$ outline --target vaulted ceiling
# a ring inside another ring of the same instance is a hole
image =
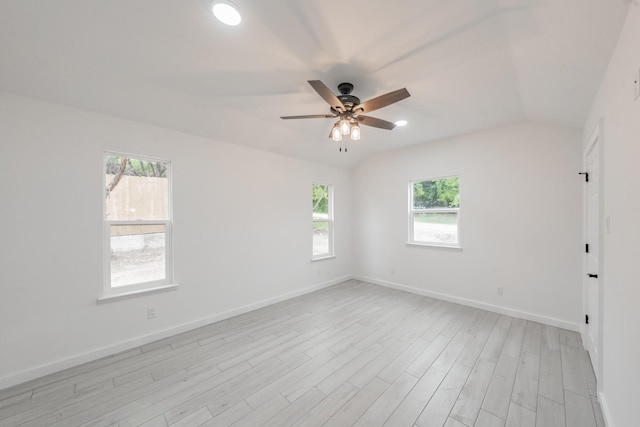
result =
[[[581,129],[630,6],[629,0],[412,0],[382,1],[234,0],[244,19],[238,27],[224,26],[207,9],[211,0],[5,0],[0,2],[0,90],[152,124],[225,141],[341,167],[352,167],[371,153],[417,144],[520,120],[534,120]],[[346,81],[356,85],[353,94],[365,100],[406,86],[412,97],[370,114],[389,121],[405,119],[410,124],[390,131],[362,126],[362,140],[350,144],[348,153],[338,153],[337,144],[326,137],[334,121],[327,119],[284,121],[279,116],[328,113],[328,106],[306,82],[317,78],[337,92],[337,84]]]

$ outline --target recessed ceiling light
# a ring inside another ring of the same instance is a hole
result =
[[[409,123],[405,120],[400,120],[395,122],[395,125],[400,127],[403,126],[407,125]]]
[[[227,3],[214,3],[212,9],[213,13],[217,19],[226,24],[233,26],[238,25],[241,21],[241,17],[238,11],[231,4]]]

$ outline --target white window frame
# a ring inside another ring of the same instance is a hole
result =
[[[334,246],[334,214],[333,210],[334,198],[334,189],[333,185],[317,181],[312,182],[312,190],[314,185],[322,185],[328,187],[328,220],[318,220],[313,218],[313,206],[311,209],[311,216],[312,220],[311,225],[311,249],[312,261],[327,259],[335,257]],[[313,250],[313,227],[315,223],[326,223],[328,224],[328,253],[314,255]]]
[[[409,197],[408,216],[408,245],[438,247],[461,249],[461,243],[460,222],[461,214],[460,207],[454,208],[414,208],[414,183],[425,181],[436,181],[449,178],[460,178],[460,175],[451,175],[447,176],[417,179],[413,179],[409,181],[408,190]],[[414,240],[414,218],[416,214],[425,213],[450,213],[455,211],[457,214],[457,243],[451,244],[441,242],[437,242],[418,240]],[[462,191],[459,186],[459,197]]]
[[[103,179],[102,183],[103,219],[103,291],[98,301],[102,301],[162,290],[178,288],[173,279],[173,261],[172,214],[172,166],[169,160],[113,151],[104,151],[102,165]],[[167,192],[168,214],[166,220],[107,220],[107,201],[105,195],[106,183],[106,161],[108,156],[118,156],[151,162],[161,162],[167,164]],[[161,280],[150,281],[115,287],[111,285],[111,251],[110,232],[112,226],[126,226],[128,225],[164,225],[165,229],[165,278]]]

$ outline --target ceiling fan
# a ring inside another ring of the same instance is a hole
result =
[[[350,140],[360,140],[360,129],[359,124],[390,130],[396,127],[395,123],[364,115],[364,114],[387,106],[402,100],[410,96],[409,92],[404,88],[385,94],[361,103],[359,98],[351,94],[354,87],[352,83],[339,83],[338,88],[340,95],[336,96],[325,84],[318,80],[307,81],[312,87],[330,106],[331,114],[288,116],[281,117],[281,119],[337,118],[338,120],[334,125],[329,135],[334,141],[342,141],[343,136],[350,135]]]

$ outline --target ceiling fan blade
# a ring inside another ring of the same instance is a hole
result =
[[[356,118],[357,121],[364,125],[385,129],[390,130],[394,129],[396,127],[395,123],[372,117],[359,115]]]
[[[410,95],[406,88],[404,88],[380,96],[369,100],[362,103],[354,107],[354,112],[367,113],[387,106],[409,97]]]
[[[309,115],[289,116],[282,116],[281,119],[286,119],[284,120],[291,119],[301,119],[322,118],[334,118],[338,117],[333,115],[327,114],[320,114],[316,115]]]
[[[334,110],[343,112],[347,110],[344,105],[330,89],[323,83],[319,80],[310,80],[308,82],[319,95],[328,103],[329,103]]]

